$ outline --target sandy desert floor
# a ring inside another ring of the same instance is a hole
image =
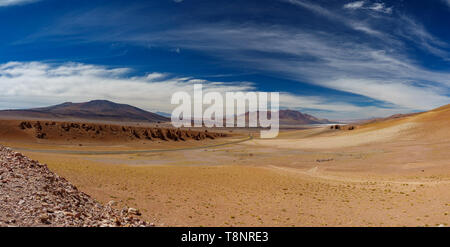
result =
[[[170,142],[150,146],[155,149],[165,149],[160,152],[106,154],[101,151],[149,149],[149,144],[123,144],[112,147],[92,144],[88,146],[40,144],[35,143],[2,141],[2,144],[21,150],[26,155],[47,164],[53,171],[66,178],[80,189],[102,202],[117,201],[120,207],[125,205],[139,208],[147,220],[163,226],[447,226],[450,222],[450,129],[450,106],[426,113],[363,125],[352,131],[338,131],[327,128],[283,131],[277,139],[265,140],[256,138],[250,139],[243,135],[196,143],[189,142],[174,145]],[[59,151],[89,149],[93,154],[67,153]]]

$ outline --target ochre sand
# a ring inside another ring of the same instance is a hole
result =
[[[429,226],[448,225],[450,221],[450,106],[421,114],[363,125],[352,131],[333,131],[325,128],[282,132],[277,139],[269,140],[254,139],[242,143],[216,147],[153,153],[94,155],[47,153],[28,151],[23,154],[47,164],[51,169],[103,203],[113,200],[118,202],[120,206],[127,205],[141,209],[145,218],[158,225],[171,226]],[[7,140],[1,143],[17,148],[26,147],[32,149],[76,149],[78,145],[56,145],[49,143],[40,144]],[[113,147],[91,143],[88,149],[93,151],[104,150],[134,150],[140,145],[140,149],[150,148],[152,144],[126,143]],[[210,143],[239,139],[246,136],[235,137],[195,143],[176,143],[177,147],[194,145],[201,146]],[[158,148],[172,148],[174,142],[158,143]]]

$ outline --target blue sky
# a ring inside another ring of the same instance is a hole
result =
[[[106,99],[138,106],[147,110],[171,112],[170,97],[173,92],[180,90],[190,91],[193,84],[201,82],[207,91],[280,91],[280,106],[332,119],[359,119],[426,110],[450,103],[450,0],[411,1],[267,0],[176,0],[144,1],[88,0],[0,0],[0,108],[23,108],[49,105],[69,101],[83,101],[95,99]]]

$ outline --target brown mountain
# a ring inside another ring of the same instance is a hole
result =
[[[337,122],[332,122],[326,119],[320,119],[308,114],[302,113],[298,111],[290,110],[280,110],[279,112],[279,116],[280,124],[283,125],[297,125],[318,124],[324,124],[335,123]],[[247,120],[249,115],[249,114],[247,111],[246,116]],[[272,112],[268,112],[268,116],[270,117]],[[256,113],[259,114],[260,112]]]
[[[290,110],[280,110],[279,113],[280,123],[283,124],[313,124],[325,124],[334,123],[336,122],[332,122],[327,119],[320,119],[308,114],[302,113],[298,111]]]
[[[17,110],[6,110],[0,111],[0,117],[7,118],[30,119],[79,119],[84,120],[107,121],[136,122],[164,122],[169,121],[169,118],[164,117],[154,113],[146,111],[130,105],[124,104],[119,104],[105,100],[94,100],[89,102],[77,103],[68,102],[52,106],[40,108]]]

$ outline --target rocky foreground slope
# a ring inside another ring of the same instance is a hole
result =
[[[21,153],[15,152],[8,148],[0,146],[0,226],[83,226],[87,227],[114,226],[146,226],[150,224],[139,219],[140,214],[138,210],[131,208],[125,208],[120,211],[111,207],[111,205],[103,205],[97,202],[89,196],[80,191],[73,185],[63,178],[57,175],[48,169],[46,165],[41,164],[22,155]]]

